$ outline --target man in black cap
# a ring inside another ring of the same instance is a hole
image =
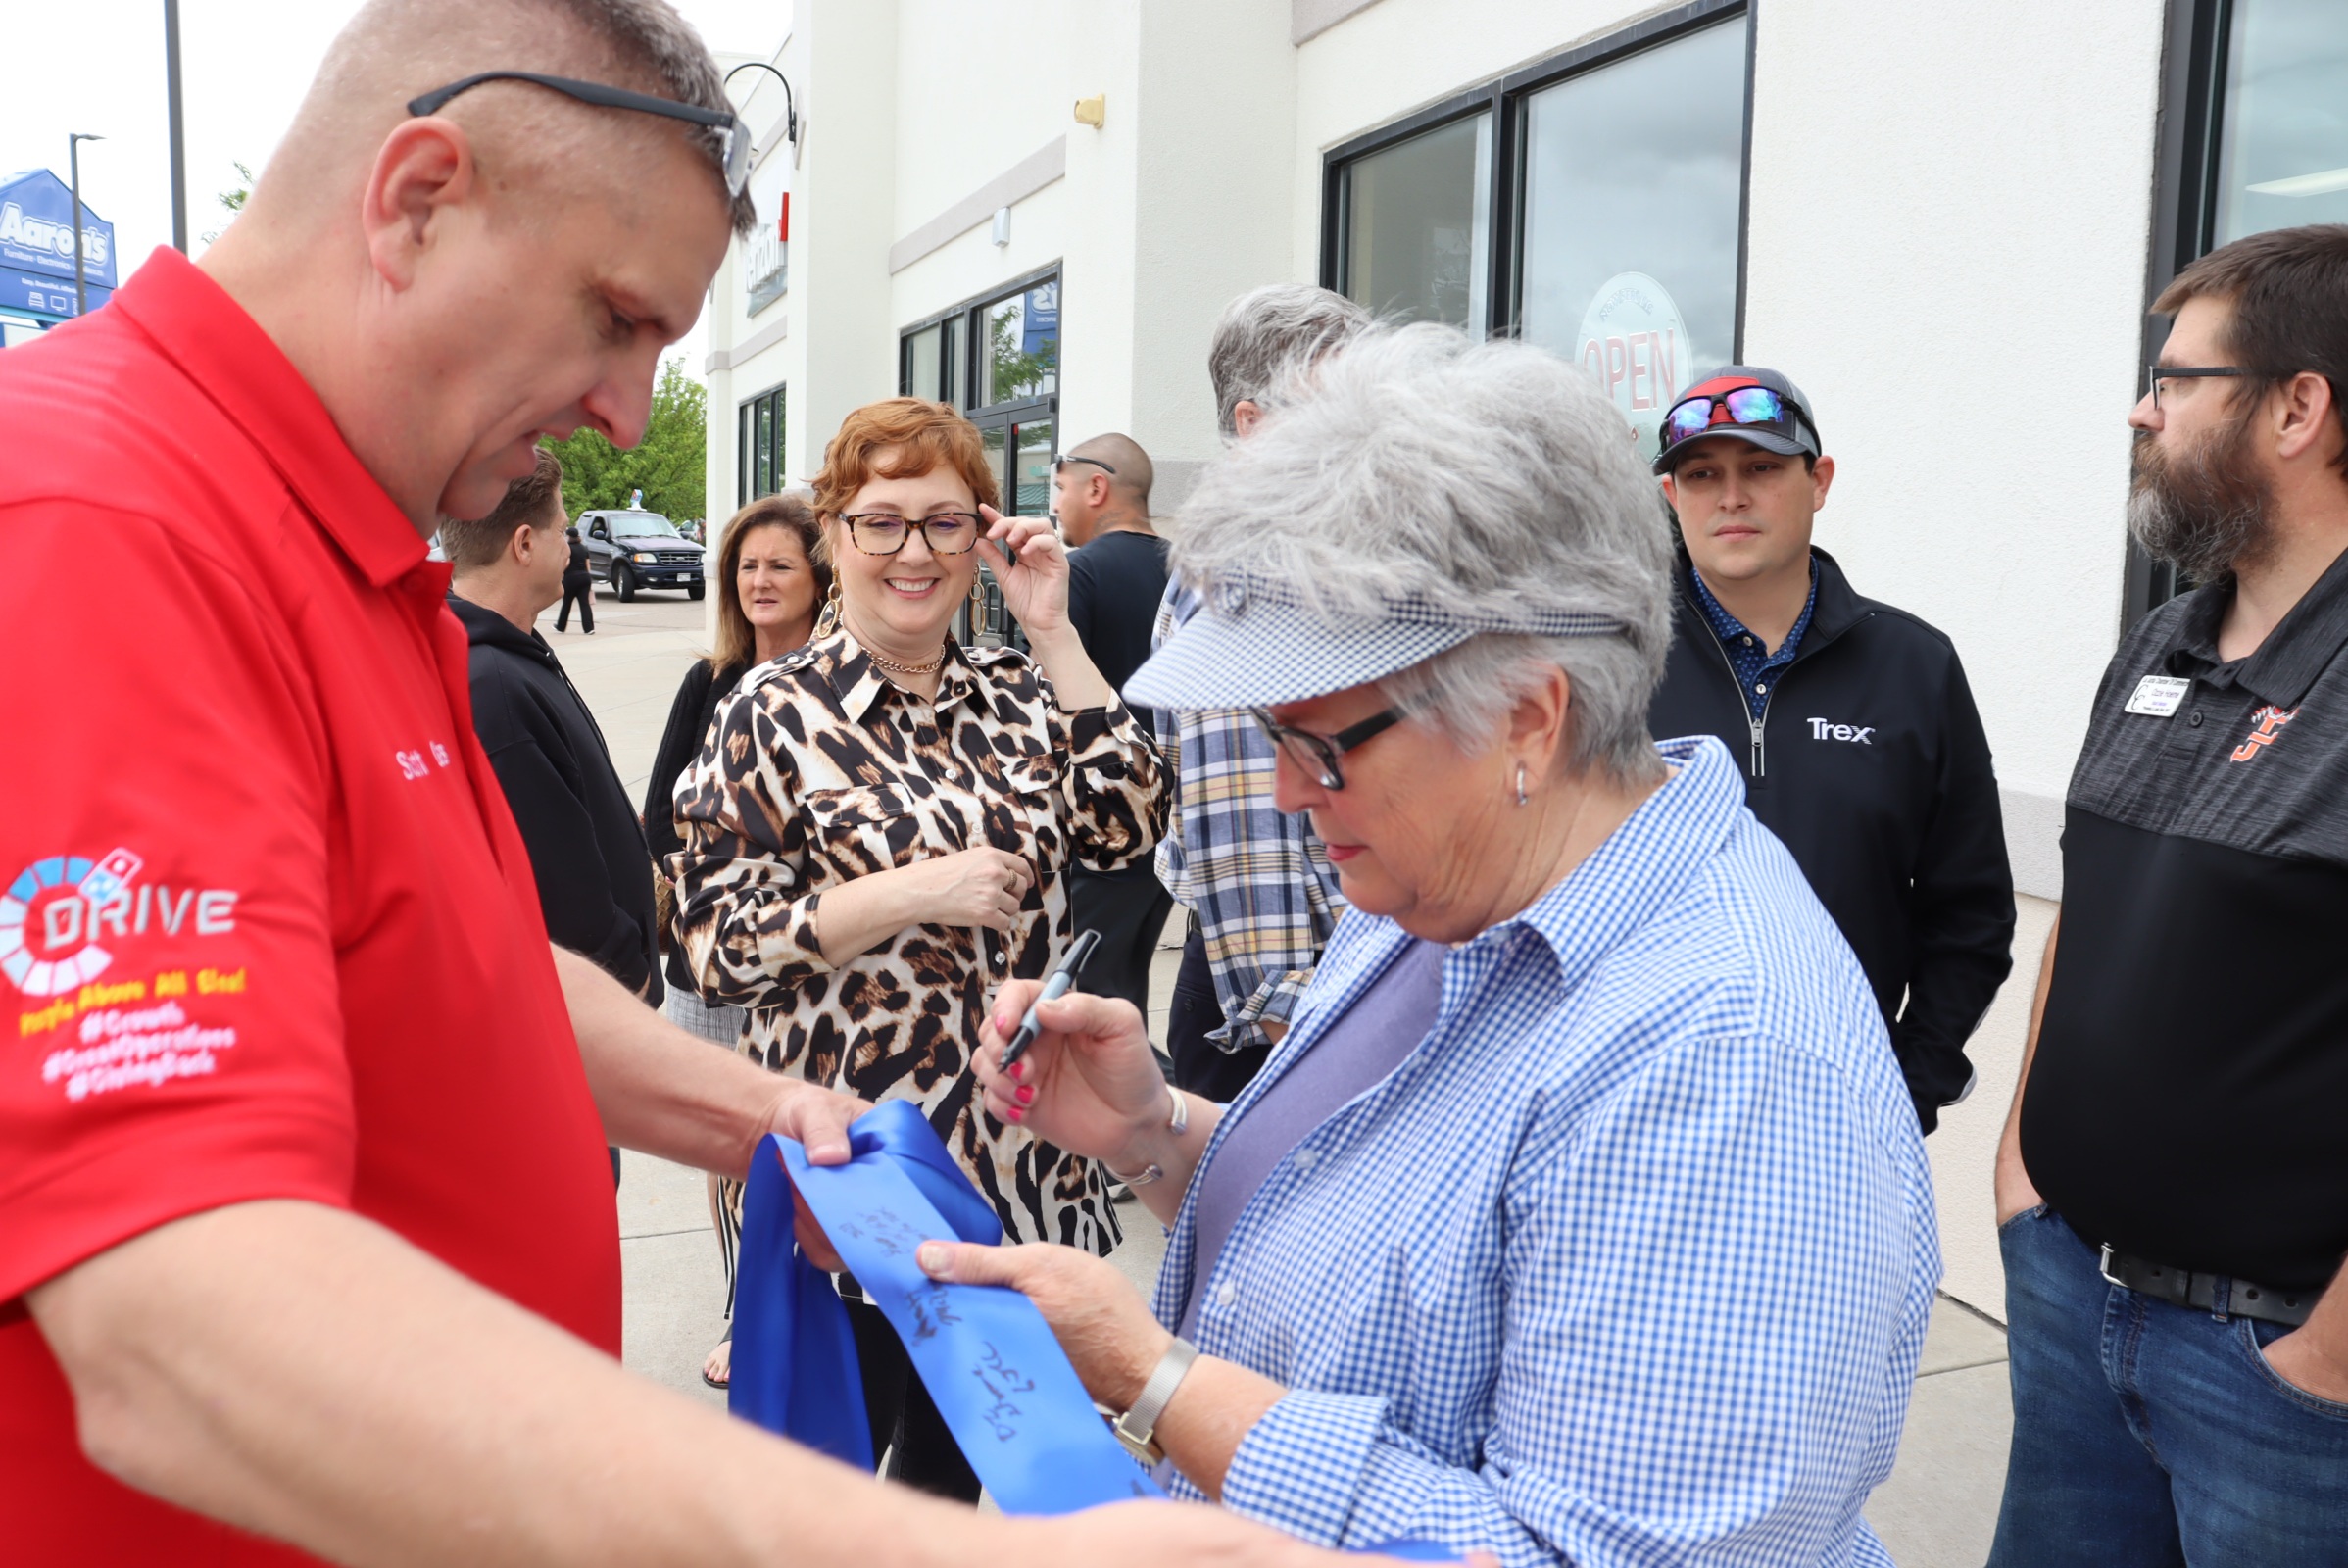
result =
[[[1677,635],[1649,721],[1657,738],[1715,733],[1744,765],[1749,809],[1785,843],[1863,965],[1883,1014],[1924,1131],[1973,1085],[1964,1048],[2010,969],[2015,907],[1991,756],[1958,658],[1947,636],[1906,612],[1856,595],[1834,559],[1811,544],[1813,519],[1835,476],[1804,398],[1786,377],[1767,368],[1728,366],[1690,388],[1666,415],[1653,466],[1679,518]]]

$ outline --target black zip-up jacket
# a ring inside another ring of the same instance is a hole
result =
[[[1938,1108],[1961,1096],[1972,1075],[1964,1049],[2010,969],[2015,905],[1991,755],[1958,657],[1946,635],[1905,612],[1856,595],[1832,556],[1814,549],[1817,601],[1794,661],[1780,669],[1758,722],[1751,717],[1729,660],[1697,604],[1691,568],[1684,553],[1677,567],[1676,634],[1649,720],[1657,738],[1716,734],[1745,766],[1748,807],[1786,846],[1853,949],[1874,987],[1925,1132],[1934,1130]]]
[[[530,856],[545,922],[552,941],[579,953],[657,1006],[665,995],[659,975],[649,849],[600,730],[549,646],[534,632],[525,634],[498,613],[452,594],[448,603],[467,632],[473,726],[498,777]]]

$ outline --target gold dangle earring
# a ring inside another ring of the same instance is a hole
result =
[[[839,628],[842,608],[842,593],[839,575],[835,571],[823,606],[818,615],[810,640],[819,640],[834,634]]]

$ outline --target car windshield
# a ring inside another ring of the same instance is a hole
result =
[[[660,536],[681,537],[675,526],[664,515],[645,511],[626,511],[608,514],[608,520],[611,531],[615,536],[640,538]]]

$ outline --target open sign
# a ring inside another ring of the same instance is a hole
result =
[[[1661,283],[1643,272],[1628,271],[1615,274],[1595,292],[1576,335],[1576,361],[1596,379],[1638,433],[1642,450],[1653,450],[1662,415],[1696,373],[1688,360],[1687,327],[1674,299]]]

